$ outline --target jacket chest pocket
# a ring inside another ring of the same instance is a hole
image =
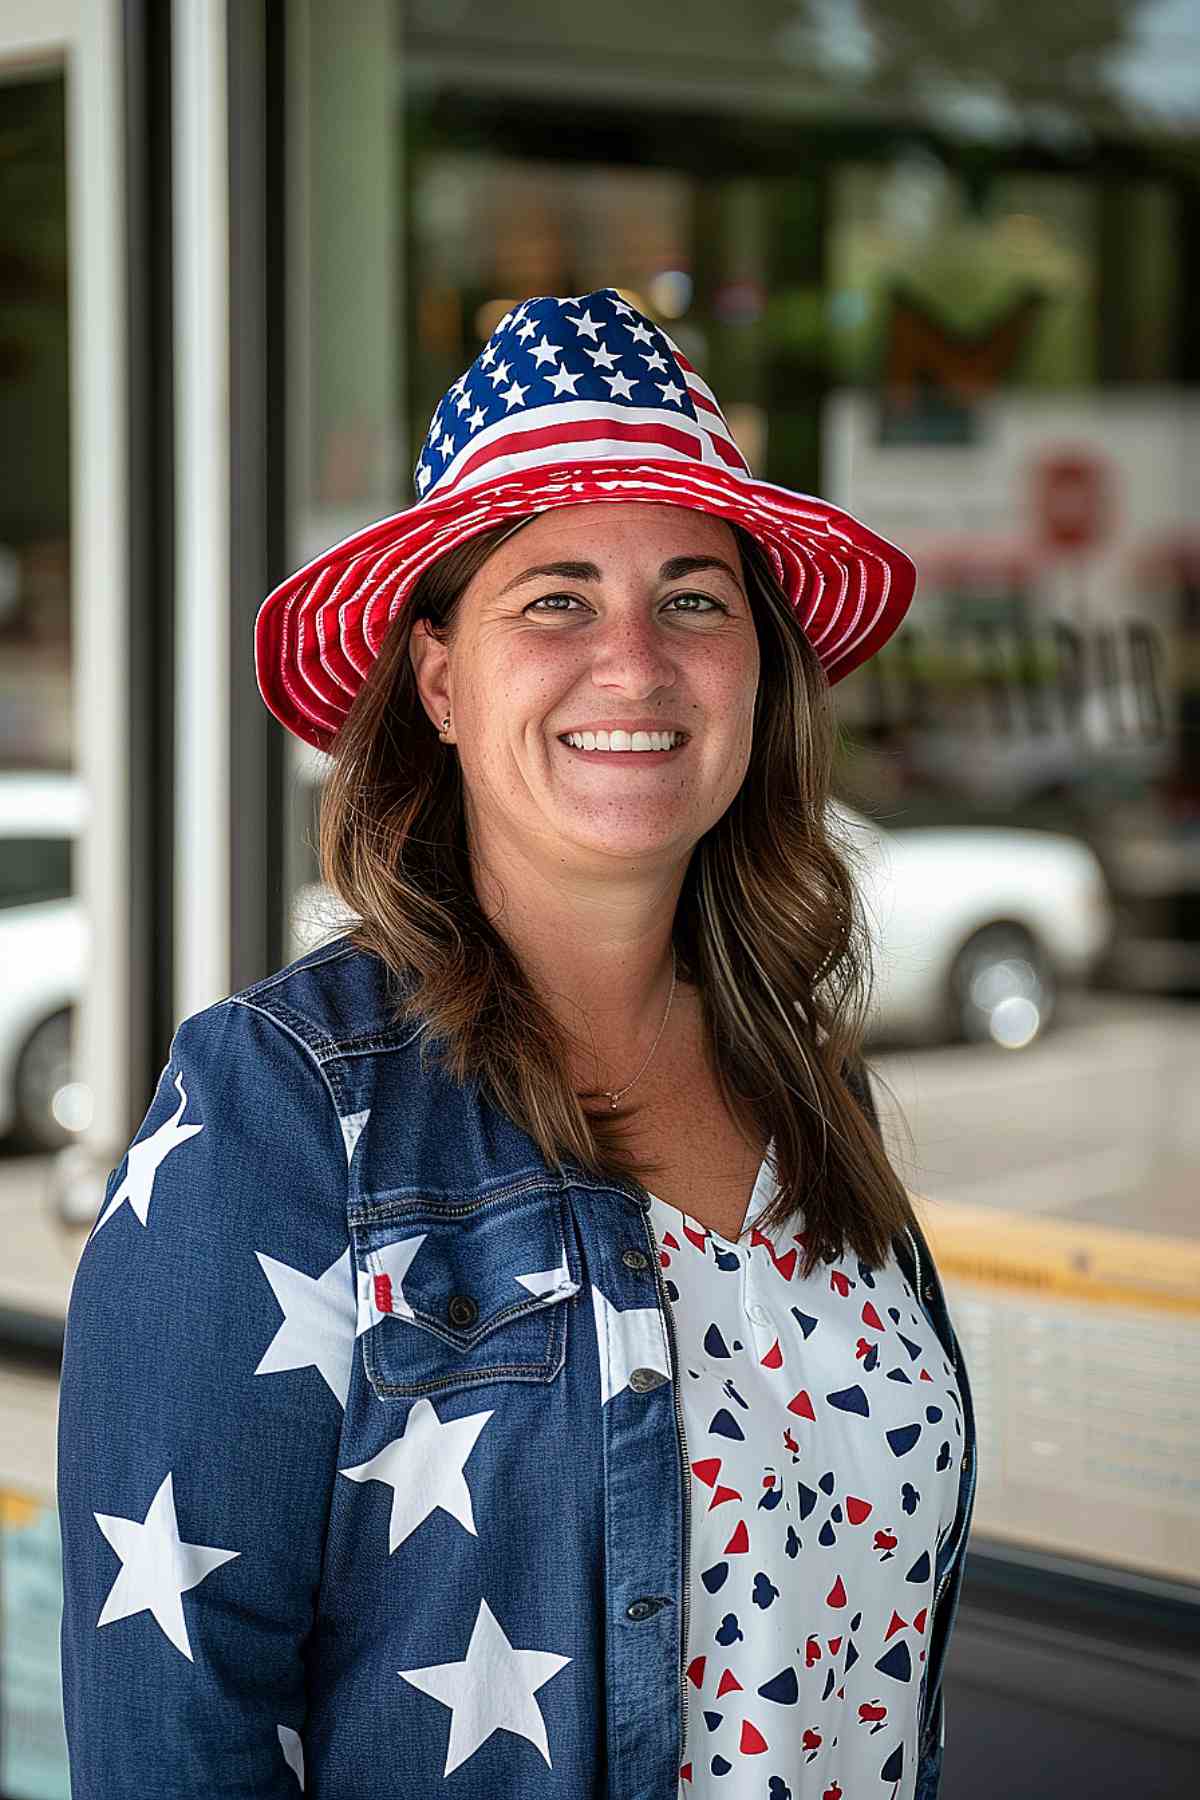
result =
[[[566,1355],[567,1301],[580,1290],[579,1270],[569,1262],[562,1190],[527,1190],[480,1197],[427,1196],[352,1205],[349,1222],[357,1272],[359,1332],[365,1372],[379,1399],[446,1395],[498,1381],[549,1383],[560,1373]]]

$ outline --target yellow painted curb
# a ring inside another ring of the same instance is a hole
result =
[[[19,1529],[33,1522],[42,1509],[38,1502],[28,1495],[9,1490],[0,1490],[0,1529]]]
[[[941,1275],[1049,1299],[1081,1299],[1095,1304],[1126,1306],[1200,1316],[1200,1241],[941,1201],[933,1202],[913,1192],[912,1197]]]

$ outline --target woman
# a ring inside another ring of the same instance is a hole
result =
[[[941,1680],[974,1496],[974,1424],[966,1372],[926,1242],[882,1146],[860,1055],[869,971],[849,857],[826,814],[835,728],[828,688],[892,635],[914,591],[910,560],[844,511],[753,479],[709,390],[668,336],[610,289],[523,301],[438,406],[415,473],[418,504],[329,550],[267,598],[255,636],[260,691],[285,726],[332,755],[320,822],[323,873],[360,923],[267,979],[182,1021],[142,1127],[116,1170],[74,1278],[59,1409],[64,1693],[75,1800],[141,1795],[575,1797],[931,1800],[944,1741]]]

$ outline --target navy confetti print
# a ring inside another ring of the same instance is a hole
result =
[[[874,1273],[852,1253],[801,1278],[803,1230],[768,1238],[754,1223],[775,1193],[769,1147],[736,1245],[653,1195],[650,1213],[676,1329],[691,1489],[690,1588],[687,1655],[688,1733],[678,1792],[688,1800],[912,1800],[917,1762],[917,1724],[937,1547],[954,1522],[963,1445],[961,1402],[954,1372],[894,1258]]]

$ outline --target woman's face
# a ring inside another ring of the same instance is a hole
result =
[[[591,503],[541,513],[501,544],[475,576],[460,600],[454,643],[443,652],[427,638],[413,659],[427,704],[440,720],[447,711],[463,772],[471,842],[481,849],[516,838],[561,865],[615,858],[677,864],[728,808],[742,784],[749,760],[759,668],[758,642],[733,529],[712,515],[672,505]],[[646,726],[681,729],[687,740],[669,754],[583,754],[560,740],[567,732]],[[552,573],[533,572],[550,563],[571,565]]]

